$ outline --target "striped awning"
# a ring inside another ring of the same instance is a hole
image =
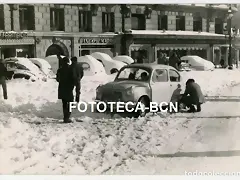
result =
[[[147,50],[149,47],[150,46],[142,45],[137,45],[135,46],[130,46],[130,50],[133,51],[143,50]]]
[[[202,50],[205,48],[199,47],[156,47],[158,51],[159,50]]]

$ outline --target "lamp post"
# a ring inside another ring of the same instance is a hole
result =
[[[231,70],[233,69],[232,60],[232,26],[231,28],[232,24],[232,19],[233,15],[231,7],[231,4],[228,11],[228,37],[229,45],[228,60],[228,69]]]
[[[121,4],[121,14],[122,24],[121,22],[122,26],[122,30],[121,45],[121,53],[122,55],[126,55],[126,42],[125,27],[125,18],[129,18],[131,15],[131,10],[130,6],[125,4]]]

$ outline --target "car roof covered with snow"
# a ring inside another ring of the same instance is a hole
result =
[[[109,54],[99,52],[95,52],[91,54],[90,55],[96,59],[100,59],[100,60],[104,62],[102,63],[107,63],[103,61],[106,61],[110,63],[113,64],[113,63],[119,66],[123,66],[126,65],[126,64],[120,61],[115,60],[108,55]]]
[[[176,69],[172,67],[167,65],[157,64],[141,63],[134,63],[136,64],[131,64],[127,65],[124,67],[122,68],[135,68],[133,67],[138,68],[147,68],[152,70],[159,69],[171,69],[176,70]]]
[[[121,56],[116,56],[112,59],[115,60],[120,61],[125,63],[128,64],[134,63],[134,61],[130,56],[124,55],[119,55]]]
[[[37,66],[33,63],[32,63],[30,59],[21,57],[11,57],[13,58],[8,58],[4,59],[4,62],[11,61],[13,61],[25,66],[26,67],[30,70],[36,73],[37,73],[41,72]]]

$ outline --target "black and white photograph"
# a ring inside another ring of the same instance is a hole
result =
[[[240,4],[202,4],[189,4],[182,2],[171,4],[158,1],[154,4],[142,3],[124,4],[120,1],[115,4],[100,2],[99,4],[79,1],[78,4],[69,2],[44,4],[27,2],[10,3],[6,1],[0,7],[0,175],[151,175],[240,176],[240,170],[240,52]]]

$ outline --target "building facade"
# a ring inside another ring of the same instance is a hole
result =
[[[93,52],[103,52],[113,56],[121,54],[122,38],[122,26],[124,17],[124,27],[126,38],[126,53],[136,59],[140,56],[145,56],[148,61],[152,62],[156,60],[160,52],[171,54],[172,51],[177,51],[180,56],[188,54],[192,54],[201,56],[211,61],[218,61],[222,58],[226,59],[227,55],[227,47],[226,49],[227,39],[224,30],[227,21],[228,9],[228,5],[204,5],[190,4],[172,5],[168,4],[154,5],[131,5],[127,7],[127,11],[123,11],[123,5],[109,5],[105,4],[101,5],[73,4],[74,5],[56,4],[2,4],[0,7],[0,52],[1,58],[16,56],[26,56],[43,58],[49,55],[58,54],[69,56],[80,56],[90,54]],[[236,12],[237,8],[232,4],[232,11]],[[121,13],[125,13],[123,17]]]

